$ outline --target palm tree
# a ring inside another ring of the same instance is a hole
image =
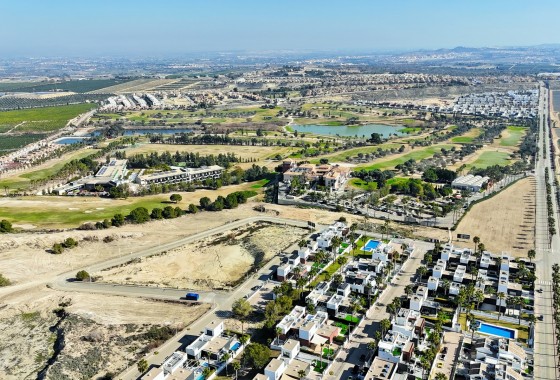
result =
[[[331,239],[331,249],[334,254],[338,254],[337,253],[338,248],[342,242],[342,240],[340,237],[336,236]]]
[[[446,279],[445,278],[442,282],[442,286],[445,291],[445,294],[448,295],[448,293],[450,286],[450,281]]]
[[[337,260],[338,265],[339,263],[339,269],[341,273],[343,267],[347,262],[348,261],[347,257],[339,257]]]
[[[520,325],[522,310],[523,305],[525,305],[525,300],[524,298],[520,296],[516,296],[515,298],[514,296],[514,304],[519,307],[519,312],[518,316],[519,318],[518,320]]]
[[[227,362],[230,358],[231,357],[229,353],[225,352],[227,353],[222,354],[222,356],[220,358],[221,361],[225,363],[226,376],[228,376],[228,367]]]
[[[232,363],[232,367],[235,372],[235,379],[239,378],[238,377],[238,371],[241,367],[241,365],[239,361],[236,361]]]
[[[420,279],[423,279],[425,275],[426,275],[428,271],[426,267],[425,266],[421,266],[417,269],[417,273],[420,275]]]
[[[437,372],[435,376],[435,380],[448,380],[447,376],[443,373],[441,372]]]
[[[474,252],[476,256],[478,244],[480,243],[480,238],[477,236],[476,235],[473,239],[473,241],[475,245]]]
[[[306,372],[303,370],[299,370],[298,373],[298,378],[301,379],[302,379],[306,377]],[[322,362],[321,365],[322,367]]]
[[[304,239],[303,239],[299,241],[298,244],[299,248],[302,248],[306,246],[307,245],[307,241]]]
[[[249,336],[244,334],[239,337],[239,341],[241,344],[243,348],[247,343],[249,340]]]
[[[413,294],[413,286],[409,284],[410,285],[406,285],[404,289],[405,294],[409,297]]]
[[[383,335],[387,332],[392,325],[389,319],[384,319],[380,321],[380,325],[382,332]]]
[[[378,344],[378,341],[374,340],[372,340],[367,343],[367,348],[373,352],[374,353],[377,348]]]
[[[485,298],[484,293],[480,290],[476,290],[473,296],[474,296],[474,300],[476,303],[476,308],[479,309],[480,303],[482,303],[483,302]]]
[[[532,258],[533,260],[536,256],[536,251],[534,249],[530,249],[528,252],[528,259],[529,257],[531,264],[532,262]]]

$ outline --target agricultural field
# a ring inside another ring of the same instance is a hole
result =
[[[117,85],[129,81],[124,79],[91,79],[89,80],[74,80],[70,81],[53,83],[37,82],[7,83],[0,83],[0,91],[21,92],[38,92],[61,91],[65,91],[79,93],[83,93],[102,89],[108,87]]]
[[[28,188],[33,180],[42,180],[56,173],[69,161],[82,158],[90,155],[94,153],[91,149],[82,149],[66,155],[64,157],[52,160],[24,172],[14,173],[0,178],[0,191],[4,191],[6,189],[24,189]],[[4,140],[11,141],[21,137],[26,137],[31,135],[26,135],[22,136],[14,136]],[[0,147],[2,143],[2,140],[0,140]]]
[[[528,250],[534,248],[534,233],[535,217],[534,213],[535,201],[535,181],[533,177],[528,177],[517,182],[493,197],[475,205],[463,218],[456,229],[456,233],[468,234],[479,237],[489,251],[498,252],[505,251],[519,257],[526,257]],[[472,248],[472,241],[466,242],[457,241],[453,243],[462,247]]]
[[[25,134],[23,135],[5,136],[0,139],[0,155],[16,150],[24,146],[40,140],[47,136],[44,134]],[[0,132],[0,136],[2,135]]]
[[[83,113],[96,108],[96,104],[77,104],[73,105],[29,109],[8,111],[0,112],[0,133],[4,133],[9,131],[17,125],[17,128],[12,131],[20,133],[31,132],[52,132],[65,127],[68,121]]]
[[[99,93],[107,94],[105,93],[118,94],[125,93],[140,92],[152,90],[159,86],[175,82],[177,79],[135,79],[137,80],[132,80],[95,90],[92,90],[91,93]]]

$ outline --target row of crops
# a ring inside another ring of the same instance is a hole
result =
[[[0,92],[39,92],[62,91],[67,91],[79,93],[83,93],[98,90],[103,88],[120,84],[127,82],[130,79],[92,79],[90,80],[74,80],[54,83],[38,82],[24,82],[0,83]]]
[[[47,107],[61,106],[66,105],[101,101],[107,99],[108,95],[106,94],[74,94],[70,95],[50,98],[27,98],[6,96],[0,97],[0,111],[9,110],[14,110]]]

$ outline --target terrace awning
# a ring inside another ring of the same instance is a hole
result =
[[[312,338],[310,342],[317,345],[323,344],[327,342],[327,339],[318,335],[319,334],[315,334]]]

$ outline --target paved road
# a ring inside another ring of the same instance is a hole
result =
[[[558,359],[556,355],[555,334],[554,327],[552,323],[552,296],[550,283],[552,278],[552,265],[559,262],[560,246],[559,234],[554,235],[551,240],[548,235],[548,222],[545,181],[545,168],[549,168],[551,175],[551,185],[555,174],[552,170],[549,144],[548,127],[549,109],[548,111],[549,95],[545,88],[541,86],[539,106],[539,129],[538,150],[542,151],[543,139],[547,145],[546,156],[540,154],[536,164],[535,176],[537,180],[536,209],[536,219],[535,242],[537,254],[536,261],[537,289],[542,287],[543,293],[535,298],[535,314],[544,316],[544,321],[537,323],[535,331],[534,356],[534,379],[539,380],[552,380],[560,378],[557,371]],[[555,195],[553,194],[554,209],[558,232],[558,206]]]
[[[352,376],[351,371],[355,364],[362,364],[359,359],[362,354],[368,355],[370,351],[367,347],[368,342],[372,341],[375,337],[375,333],[379,328],[379,322],[384,319],[389,317],[385,306],[378,306],[374,305],[366,314],[366,316],[360,324],[351,340],[347,345],[347,350],[340,353],[339,357],[343,362],[335,362],[331,368],[333,372],[333,376],[325,376],[326,379],[344,379]],[[382,293],[376,303],[388,304],[396,297],[404,294],[404,288],[408,285],[413,283],[412,279],[421,263],[424,253],[428,250],[433,248],[433,244],[419,241],[414,241],[415,248],[410,258],[404,264],[399,274],[396,275],[391,284]]]

